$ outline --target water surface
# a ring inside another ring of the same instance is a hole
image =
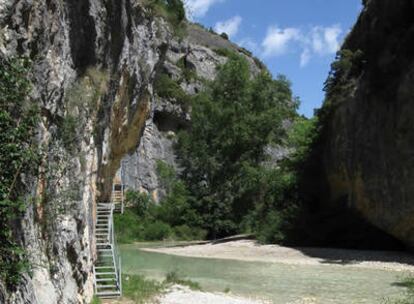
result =
[[[379,304],[386,298],[395,299],[401,297],[405,289],[395,284],[400,280],[403,274],[399,272],[361,268],[353,268],[336,265],[322,265],[318,266],[308,265],[288,265],[276,263],[258,262],[248,262],[231,260],[185,257],[141,251],[142,245],[136,245],[124,245],[120,248],[123,266],[123,272],[129,274],[141,274],[150,278],[162,280],[168,272],[175,271],[191,280],[199,282],[205,291],[223,291],[228,287],[233,294],[257,298],[264,298],[270,300],[275,304],[300,303],[305,299],[307,303],[336,304]]]

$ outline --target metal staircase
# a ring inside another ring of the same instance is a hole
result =
[[[97,260],[93,268],[94,276],[94,286],[96,295],[101,298],[116,298],[122,296],[121,265],[121,261],[116,248],[114,234],[115,236],[113,221],[114,203],[98,203],[97,208],[97,213],[95,229],[97,256]]]
[[[114,178],[113,182],[112,191],[112,195],[111,199],[113,204],[114,204],[114,211],[123,214],[124,210],[125,194],[124,196],[126,186],[124,180],[125,182],[124,169],[124,165],[125,161],[121,161],[120,169],[119,170]]]
[[[125,187],[124,182],[123,168],[124,164],[121,161],[121,168],[114,178],[113,182],[111,199],[111,203],[97,203],[95,231],[96,243],[97,259],[93,269],[95,294],[100,298],[116,298],[122,296],[121,260],[116,247],[115,234],[113,220],[113,216],[114,212],[118,212],[122,214],[124,211],[124,195]]]
[[[113,184],[112,195],[112,201],[114,205],[114,211],[123,214],[124,210],[124,184],[120,183],[115,183]]]

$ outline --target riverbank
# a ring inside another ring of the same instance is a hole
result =
[[[178,285],[173,285],[159,295],[151,299],[144,301],[145,304],[188,304],[192,303],[203,304],[271,304],[271,302],[257,299],[250,299],[229,294],[208,292],[193,290],[186,286]],[[138,304],[133,300],[124,297],[119,299],[102,300],[102,304]]]
[[[208,304],[271,304],[271,302],[262,300],[254,299],[250,299],[233,295],[222,293],[217,293],[198,291],[192,290],[186,286],[174,285],[168,289],[166,293],[156,298],[154,303],[161,304],[183,304],[187,303]]]
[[[358,267],[383,270],[388,270],[406,272],[414,272],[414,255],[405,252],[383,251],[372,251],[324,248],[294,248],[275,245],[261,245],[253,240],[238,240],[222,243],[214,244],[210,243],[185,246],[179,246],[156,248],[140,248],[144,251],[162,253],[181,256],[220,259],[227,259],[243,261],[279,263],[291,265],[339,265],[345,267]]]

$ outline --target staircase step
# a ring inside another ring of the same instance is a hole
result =
[[[103,266],[95,267],[95,269],[102,269],[115,268],[113,265],[111,266]]]
[[[110,289],[117,288],[117,285],[98,285],[96,286],[99,290],[99,288],[104,289]]]
[[[111,298],[120,297],[121,293],[119,291],[117,292],[97,292],[96,295],[101,298]]]
[[[116,275],[116,272],[98,272],[96,273],[94,274],[96,275]]]
[[[98,278],[97,277],[96,282],[111,282],[116,281],[116,278]]]

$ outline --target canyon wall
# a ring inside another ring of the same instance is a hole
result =
[[[357,22],[343,45],[342,50],[347,50],[339,62],[336,75],[332,75],[331,82],[326,101],[320,113],[321,125],[321,136],[317,151],[321,170],[313,186],[318,192],[314,196],[326,206],[351,209],[375,226],[403,242],[410,247],[414,247],[414,91],[414,1],[371,0],[364,3],[365,7]]]
[[[226,56],[216,51],[224,48],[243,54],[251,63],[252,71],[258,71],[260,64],[252,59],[248,53],[216,34],[209,32],[197,25],[187,24],[185,34],[177,34],[173,26],[141,1],[119,0],[45,1],[23,0],[0,1],[0,56],[7,58],[22,56],[32,59],[32,68],[29,77],[33,85],[30,99],[40,107],[41,122],[37,131],[37,138],[42,158],[38,176],[33,176],[27,184],[28,209],[16,228],[16,235],[27,254],[32,270],[31,274],[26,274],[18,286],[8,287],[0,281],[0,302],[13,303],[88,303],[93,296],[92,267],[95,256],[93,231],[96,202],[109,200],[114,176],[124,159],[127,184],[130,188],[148,192],[157,200],[163,192],[156,175],[156,162],[161,159],[175,166],[175,157],[172,147],[176,130],[188,126],[190,110],[173,98],[163,98],[154,93],[154,81],[162,73],[177,82],[187,94],[195,94],[203,87],[203,82],[214,78],[216,66],[226,61]],[[189,71],[196,77],[187,79],[183,75]]]

